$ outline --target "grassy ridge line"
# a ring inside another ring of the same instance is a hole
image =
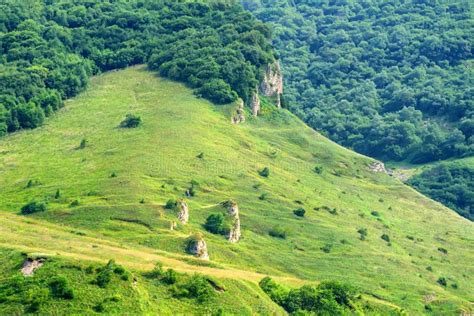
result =
[[[267,275],[254,272],[229,268],[221,269],[203,266],[195,266],[176,259],[177,255],[168,254],[174,258],[169,257],[165,251],[159,251],[165,255],[160,255],[153,249],[134,245],[132,249],[124,245],[99,237],[80,236],[72,232],[69,228],[33,219],[26,219],[20,216],[4,213],[0,227],[0,247],[11,248],[25,251],[55,255],[84,260],[103,262],[113,259],[127,267],[133,269],[145,271],[152,269],[156,262],[160,261],[167,267],[172,268],[178,271],[192,273],[196,272],[221,278],[227,278],[257,282]],[[296,285],[306,282],[300,279],[282,276],[272,276],[277,280]]]

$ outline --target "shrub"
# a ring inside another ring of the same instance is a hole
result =
[[[215,214],[211,214],[207,219],[205,225],[204,223],[204,228],[208,231],[214,234],[218,234],[227,235],[230,231],[230,225],[227,223],[226,218],[223,214],[219,213]]]
[[[441,285],[442,286],[446,287],[447,285],[447,281],[445,277],[439,277],[437,281],[437,283]]]
[[[300,217],[304,217],[306,212],[305,209],[301,208],[299,208],[293,211],[293,212],[296,216]]]
[[[57,276],[59,277],[55,277],[51,282],[50,280],[49,286],[51,291],[51,295],[56,298],[69,299],[73,299],[74,295],[73,291],[68,285],[67,279],[61,276]]]
[[[283,305],[285,301],[288,294],[288,291],[280,285],[272,280],[270,277],[264,277],[259,283],[259,285],[266,294],[276,303],[280,305]]]
[[[287,238],[288,233],[287,229],[284,228],[280,226],[276,226],[271,229],[270,228],[269,234],[270,236],[278,238],[285,239]]]
[[[87,145],[87,141],[88,142],[86,139],[82,139],[78,148],[80,149],[84,149]]]
[[[55,199],[59,199],[61,197],[61,193],[59,189],[58,188],[55,194]]]
[[[328,244],[324,245],[324,246],[320,248],[323,252],[327,253],[331,253],[330,252],[332,248],[332,245],[331,244]]]
[[[386,234],[382,234],[381,236],[381,240],[382,239],[387,242],[390,243],[390,237]]]
[[[269,177],[270,171],[268,167],[267,167],[263,168],[263,169],[259,171],[259,175],[263,177]]]
[[[174,284],[178,281],[178,277],[179,277],[178,273],[172,269],[169,269],[165,272],[164,272],[161,280],[165,283],[170,285]]]
[[[170,210],[175,208],[177,204],[176,200],[173,200],[171,199],[167,201],[165,205],[165,209],[170,209]]]
[[[427,265],[426,270],[432,272],[433,270],[432,266],[428,266]]]
[[[379,212],[375,211],[372,211],[371,214],[372,216],[379,217],[380,216]]]
[[[268,195],[267,193],[263,193],[259,196],[259,200],[266,200],[266,199]]]
[[[317,174],[322,174],[323,170],[323,167],[318,165],[319,166],[315,166],[314,168],[314,172]]]
[[[202,152],[196,156],[197,158],[202,159],[204,158],[204,153]]]
[[[111,172],[113,173],[109,176],[112,178],[113,178],[117,177],[117,173],[115,172]]]
[[[138,127],[141,123],[141,118],[142,117],[131,114],[127,114],[124,120],[120,123],[120,127],[123,128],[134,128]]]
[[[21,214],[26,215],[27,215],[35,213],[42,212],[46,211],[46,204],[43,202],[41,202],[33,201],[25,205],[21,208]]]
[[[362,228],[358,230],[358,232],[360,235],[360,240],[365,240],[367,236],[368,232],[367,234],[367,230],[366,228]]]
[[[447,254],[448,253],[447,249],[440,247],[439,246],[438,251],[444,254]]]
[[[76,199],[77,200],[75,200],[70,203],[70,207],[76,207],[80,205],[80,201]]]
[[[199,274],[195,274],[183,282],[181,282],[173,288],[174,296],[179,297],[184,297],[197,299],[200,302],[204,302],[210,299],[213,294],[213,290],[207,279],[203,276]]]

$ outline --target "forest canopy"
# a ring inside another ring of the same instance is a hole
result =
[[[270,28],[258,21],[238,4],[232,2],[208,1],[192,1],[182,2],[163,0],[111,0],[103,1],[81,0],[56,1],[46,0],[7,0],[0,3],[0,136],[20,129],[40,127],[44,119],[62,106],[63,100],[74,96],[85,89],[90,76],[104,71],[121,68],[140,63],[146,63],[163,76],[184,82],[194,88],[196,93],[217,103],[229,103],[240,97],[247,101],[261,77],[263,66],[275,59],[269,42]]]
[[[442,163],[419,174],[410,179],[409,183],[421,192],[457,211],[461,215],[474,222],[474,168],[470,167],[469,163],[461,161],[455,162],[450,162]]]
[[[462,157],[474,154],[474,20],[471,6],[465,1],[419,0],[414,1],[396,0],[370,0],[366,1],[344,0],[317,1],[313,0],[242,0],[243,5],[262,21],[272,23],[274,35],[274,44],[280,56],[285,76],[285,97],[290,109],[311,126],[342,145],[352,148],[361,153],[387,160],[407,160],[417,164],[454,157]]]

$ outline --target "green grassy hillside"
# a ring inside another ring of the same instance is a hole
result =
[[[183,85],[159,78],[141,67],[103,74],[94,78],[88,91],[71,101],[42,127],[33,131],[23,131],[0,140],[0,208],[2,212],[0,231],[0,247],[28,252],[45,252],[68,260],[105,261],[112,259],[134,271],[150,270],[156,260],[183,272],[200,272],[226,280],[235,279],[235,295],[252,287],[263,302],[260,310],[245,310],[249,313],[270,313],[282,310],[268,300],[254,284],[262,277],[268,274],[289,285],[326,280],[339,280],[355,285],[369,298],[395,305],[416,314],[426,311],[453,313],[472,309],[473,294],[474,224],[385,174],[369,171],[370,159],[347,150],[322,137],[286,111],[277,112],[267,107],[264,116],[239,125],[231,125],[228,113],[232,106],[219,107],[196,97]],[[223,236],[210,234],[202,226],[209,215],[224,210],[219,203],[231,199],[239,204],[243,237],[238,244],[230,244]],[[203,263],[185,254],[185,239],[194,232],[202,232],[208,245],[211,262]],[[185,197],[190,208],[190,222],[170,231],[170,222],[177,220],[175,213],[164,208],[166,201]],[[47,202],[47,210],[27,217],[18,216],[21,207],[33,200]],[[128,112],[141,116],[143,124],[134,130],[117,127]],[[268,232],[278,225],[287,231],[286,239],[271,237]],[[299,218],[292,213],[297,207],[306,209],[305,217]],[[184,196],[193,182],[196,194],[191,199]],[[244,301],[235,304],[234,313],[243,312]],[[269,177],[261,177],[258,172],[269,167]],[[441,277],[447,278],[447,287],[436,282]],[[368,231],[365,240],[360,239],[360,229]],[[88,141],[84,149],[78,148],[83,139]],[[144,309],[152,314],[162,308]],[[390,243],[380,237],[388,234]]]

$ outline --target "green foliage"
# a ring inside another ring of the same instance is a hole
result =
[[[382,239],[388,243],[390,243],[390,237],[386,234],[382,234],[381,236],[381,240]]]
[[[170,199],[166,202],[165,207],[165,209],[171,210],[175,208],[176,208],[177,204],[177,201],[172,199]]]
[[[81,149],[87,148],[86,147],[88,142],[87,139],[82,139],[78,148]]]
[[[319,286],[305,285],[298,289],[293,289],[289,291],[285,289],[268,277],[261,280],[259,284],[263,291],[269,295],[272,300],[284,308],[287,312],[292,313],[301,314],[305,312],[310,313],[314,313],[318,315],[343,315],[353,309],[353,303],[356,297],[356,291],[350,286],[336,282],[322,282]]]
[[[178,277],[179,277],[178,273],[172,269],[168,269],[167,271],[163,273],[163,275],[161,279],[164,283],[169,284],[169,285],[174,284],[178,281]]]
[[[356,1],[333,1],[241,0],[256,17],[265,22],[271,23],[275,37],[273,42],[282,62],[285,79],[285,104],[311,126],[322,131],[333,140],[364,154],[383,159],[400,160],[408,159],[415,163],[420,163],[452,157],[461,157],[474,154],[473,137],[473,113],[474,103],[472,83],[473,79],[472,65],[474,36],[471,30],[474,26],[471,8],[464,1],[373,1],[363,4]]]
[[[442,286],[446,287],[447,285],[447,281],[445,277],[439,277],[437,281],[437,283],[441,285]]]
[[[284,239],[286,239],[288,234],[288,229],[285,228],[281,226],[277,225],[278,226],[275,226],[269,230],[269,235],[273,237]]]
[[[23,215],[27,215],[46,211],[47,207],[46,208],[46,203],[43,202],[33,201],[25,205],[21,208],[21,214]]]
[[[85,89],[91,75],[104,71],[121,68],[140,63],[147,63],[151,69],[158,70],[161,75],[184,82],[195,88],[196,93],[217,103],[227,103],[235,101],[238,96],[248,101],[258,82],[263,67],[275,59],[269,42],[270,32],[267,26],[255,19],[234,2],[224,3],[184,1],[164,1],[152,2],[117,0],[112,5],[108,2],[74,2],[66,4],[48,1],[39,1],[31,6],[24,5],[22,1],[11,1],[0,4],[0,11],[5,13],[0,22],[1,59],[0,84],[0,136],[22,129],[39,127],[45,119],[62,106],[63,100],[74,96]],[[136,127],[138,120],[130,120],[125,127]]]
[[[296,216],[300,217],[304,217],[306,212],[305,209],[301,208],[297,208],[299,209],[295,209],[293,212]]]
[[[57,190],[54,197],[55,199],[59,199],[61,197],[61,193],[60,189],[57,189]]]
[[[268,167],[264,167],[263,169],[259,171],[259,175],[263,177],[269,177],[270,173],[270,171]]]
[[[323,167],[319,165],[314,167],[314,172],[317,174],[322,174],[323,170]]]
[[[358,232],[360,235],[360,240],[365,240],[367,236],[368,233],[366,228],[362,228],[358,230]]]
[[[200,274],[195,274],[190,277],[184,278],[183,277],[182,281],[175,285],[173,289],[173,296],[181,298],[185,297],[188,298],[195,299],[199,302],[205,302],[213,297],[213,290],[206,277]]]
[[[49,282],[49,286],[51,291],[51,295],[56,298],[67,299],[72,299],[74,298],[74,294],[73,290],[69,287],[68,282],[66,278],[61,276],[56,276],[53,280]]]
[[[474,221],[474,168],[467,163],[459,162],[450,162],[440,164],[421,173],[411,178],[408,183],[424,194],[440,202],[454,210],[464,217]]]
[[[214,234],[228,235],[230,231],[231,227],[229,222],[226,220],[226,216],[221,213],[215,213],[217,214],[212,214],[206,219],[206,223],[204,224],[204,228],[208,231]]]
[[[120,127],[125,128],[137,128],[141,123],[141,118],[142,117],[131,114],[127,114],[124,120],[120,123]]]

